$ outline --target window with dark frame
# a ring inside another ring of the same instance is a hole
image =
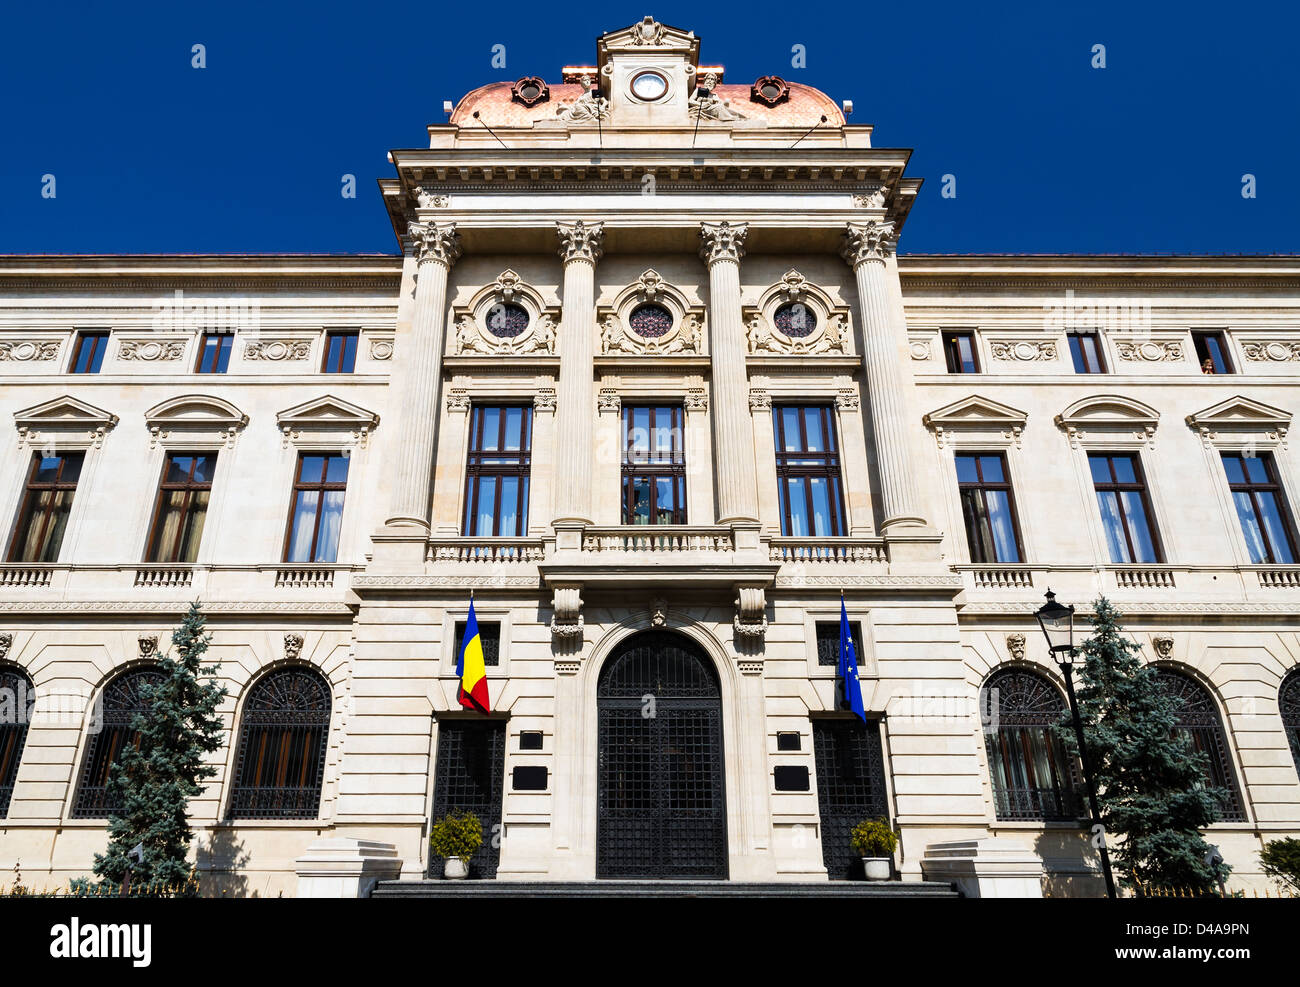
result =
[[[1204,787],[1217,790],[1220,822],[1245,822],[1246,818],[1224,728],[1216,703],[1206,688],[1188,675],[1167,667],[1158,667],[1156,676],[1162,690],[1177,701],[1177,723],[1175,730],[1188,738],[1193,751],[1205,755],[1207,772],[1202,783]]]
[[[794,537],[838,537],[847,534],[840,477],[840,461],[836,436],[833,405],[785,405],[772,408],[775,437],[777,482],[783,535]]]
[[[210,499],[217,454],[205,452],[193,453],[174,453],[168,455],[158,493],[150,535],[147,563],[191,563],[196,560]]]
[[[1096,331],[1086,330],[1067,332],[1067,340],[1075,372],[1079,374],[1101,374],[1106,372],[1099,335]]]
[[[960,498],[971,562],[979,564],[996,563],[1020,563],[1022,558],[1014,498],[1003,455],[999,453],[958,454],[955,458]]]
[[[1266,452],[1251,457],[1240,453],[1222,452],[1221,456],[1229,486],[1251,559],[1253,564],[1294,564],[1296,560],[1296,541],[1291,516],[1272,455]]]
[[[8,561],[18,563],[54,563],[58,561],[62,542],[83,463],[84,453],[77,452],[46,456],[36,452],[29,470],[18,521],[10,543]]]
[[[478,626],[485,666],[492,667],[499,665],[500,647],[500,622],[478,621]],[[467,621],[456,621],[455,626],[455,642],[452,657],[453,667],[459,658],[464,642],[464,636]]]
[[[1300,774],[1300,667],[1292,669],[1284,679],[1279,689],[1279,710],[1297,774]]]
[[[974,331],[969,330],[948,330],[941,333],[942,341],[948,372],[955,374],[972,374],[980,372]]]
[[[336,330],[326,332],[325,351],[322,372],[329,374],[349,374],[354,372],[359,336],[359,332],[355,330]]]
[[[82,768],[71,814],[73,818],[104,818],[121,811],[120,801],[109,792],[108,781],[111,770],[126,748],[139,746],[140,734],[131,726],[137,714],[147,714],[151,707],[144,695],[142,687],[156,687],[163,682],[163,674],[153,666],[125,670],[105,685],[102,698],[101,729],[88,735]]]
[[[1192,338],[1198,365],[1204,374],[1234,374],[1223,331],[1212,330],[1210,331],[1192,331]]]
[[[284,549],[284,561],[291,563],[332,563],[337,561],[350,457],[341,453],[300,452]]]
[[[1114,564],[1143,563],[1158,563],[1162,561],[1162,551],[1157,531],[1152,520],[1152,512],[1141,464],[1137,456],[1129,454],[1094,453],[1087,456],[1111,560]]]
[[[679,405],[658,405],[632,406],[624,405],[622,411],[623,443],[622,477],[623,525],[687,524],[687,510],[685,496],[685,464],[683,430],[683,408]]]
[[[205,332],[202,337],[196,369],[197,374],[225,374],[228,368],[234,336],[227,332]]]
[[[332,703],[329,684],[313,667],[293,666],[274,670],[256,681],[243,705],[232,789],[227,814],[227,818],[292,819],[315,819],[319,813]]]
[[[77,333],[75,340],[72,360],[69,367],[69,372],[75,374],[96,374],[100,372],[107,346],[109,335],[107,330],[85,330]]]
[[[493,406],[475,405],[471,412],[464,523],[465,536],[494,537],[521,537],[526,535],[530,477],[532,405]]]
[[[838,620],[833,621],[816,621],[815,626],[817,658],[819,666],[839,666],[840,624]],[[853,643],[857,666],[864,666],[864,655],[861,622],[856,620],[849,620],[850,636]]]
[[[32,681],[23,670],[15,666],[0,663],[0,707],[6,707],[6,716],[0,716],[0,819],[7,817],[35,701],[35,695]]]

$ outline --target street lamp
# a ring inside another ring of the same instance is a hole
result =
[[[1089,802],[1092,832],[1101,834],[1101,842],[1098,848],[1108,897],[1114,900],[1116,893],[1105,837],[1105,831],[1101,821],[1092,772],[1073,684],[1073,665],[1077,653],[1073,645],[1073,629],[1074,607],[1059,604],[1050,588],[1045,594],[1047,602],[1034,613],[1049,645],[1049,651],[1061,670],[1065,681]]]

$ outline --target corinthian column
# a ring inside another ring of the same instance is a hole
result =
[[[594,281],[595,266],[602,252],[603,224],[578,221],[571,223],[557,223],[557,233],[561,242],[559,253],[563,261],[563,310],[557,337],[557,348],[560,358],[555,436],[556,460],[554,518],[555,522],[592,522],[592,472],[595,404],[593,377],[595,327],[596,323]]]
[[[902,361],[904,327],[892,317],[888,289],[886,258],[894,245],[894,224],[871,221],[865,224],[848,224],[841,253],[855,272],[863,341],[862,355],[881,486],[883,518],[882,533],[893,527],[925,526],[926,522],[920,510],[918,493],[908,453],[910,424],[907,413],[904,376],[908,372]]]
[[[752,417],[749,410],[746,364],[746,340],[742,318],[739,264],[748,230],[747,224],[702,223],[700,256],[707,263],[709,274],[709,315],[711,371],[713,398],[715,469],[719,523],[758,522]]]
[[[417,262],[415,298],[410,341],[403,351],[400,365],[405,381],[402,390],[404,420],[402,437],[394,452],[396,475],[387,525],[391,527],[429,527],[432,470],[438,415],[437,394],[440,380],[449,271],[462,251],[454,223],[411,223],[408,228]]]

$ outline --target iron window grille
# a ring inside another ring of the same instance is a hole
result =
[[[1005,459],[1001,453],[974,453],[955,457],[963,519],[972,563],[1020,563],[1022,557],[1018,520],[1012,488],[1007,472]]]
[[[815,717],[812,721],[814,756],[817,783],[823,860],[831,880],[846,880],[863,875],[859,859],[851,844],[851,831],[860,820],[888,816],[882,746],[879,721],[863,722],[856,717]]]
[[[1112,563],[1158,563],[1163,561],[1161,542],[1155,526],[1147,488],[1139,459],[1134,455],[1099,453],[1087,456]]]
[[[329,685],[319,673],[305,666],[281,668],[262,677],[249,692],[241,719],[233,784],[227,816],[232,819],[315,819],[319,814],[332,704]]]
[[[88,330],[77,333],[69,372],[75,374],[99,374],[107,348],[109,333],[103,330]]]
[[[504,762],[506,739],[506,722],[502,720],[443,718],[438,721],[432,818],[436,820],[453,811],[470,812],[478,817],[483,826],[484,841],[468,862],[470,877],[482,879],[496,878],[501,842],[493,837],[500,833],[504,788]],[[443,877],[442,861],[432,855],[429,864],[429,877]]]
[[[140,733],[135,724],[137,716],[146,717],[152,709],[144,694],[145,687],[156,688],[164,681],[161,672],[151,666],[124,671],[105,685],[102,697],[101,729],[88,736],[81,775],[71,814],[73,818],[106,818],[121,811],[122,805],[119,797],[108,788],[111,770],[126,748],[139,746]]]
[[[1295,668],[1286,676],[1279,690],[1279,710],[1297,772],[1300,775],[1300,668]]]
[[[1227,739],[1219,713],[1210,694],[1202,685],[1183,673],[1161,667],[1157,672],[1157,677],[1165,692],[1178,700],[1177,730],[1189,738],[1192,750],[1205,756],[1206,766],[1204,786],[1216,790],[1221,822],[1245,822],[1246,818],[1229,751]]]
[[[840,622],[836,621],[819,621],[815,623],[817,662],[819,666],[830,666],[837,667],[839,662]],[[856,664],[861,667],[864,663],[864,652],[861,625],[861,621],[849,621],[851,639],[855,650]]]
[[[8,557],[10,562],[31,563],[53,563],[57,561],[83,463],[84,454],[78,452],[51,455],[35,454],[29,470],[18,522],[12,538]]]
[[[175,453],[168,456],[159,489],[149,543],[148,561],[155,563],[191,563],[196,560],[210,498],[217,453]]]
[[[777,477],[783,536],[836,537],[846,533],[840,471],[840,462],[833,407],[829,405],[784,405],[773,408]]]
[[[467,459],[467,491],[464,522],[465,536],[520,537],[526,534],[530,479],[532,406],[479,406],[472,408],[470,427],[470,446]]]
[[[480,639],[483,651],[485,665],[489,667],[499,666],[500,656],[500,623],[479,621],[478,626]],[[453,665],[459,657],[464,643],[464,634],[467,625],[467,621],[457,621],[455,625],[455,648],[453,654]]]
[[[629,525],[660,524],[685,524],[687,519],[685,495],[685,460],[683,434],[683,411],[681,406],[625,406],[622,410],[623,444],[622,478],[623,492],[623,523]]]
[[[195,372],[202,374],[223,374],[227,373],[234,337],[232,333],[224,332],[209,332],[203,334]]]
[[[1042,676],[1024,669],[1008,669],[991,676],[980,693],[980,710],[985,723],[985,742],[997,820],[1077,821],[1085,815],[1081,771],[1052,729],[1065,718],[1065,702],[1055,688]]]
[[[1253,564],[1292,564],[1296,561],[1295,540],[1290,513],[1272,455],[1264,452],[1254,456],[1223,452],[1221,456],[1239,519]]]
[[[32,710],[35,702],[34,688],[30,679],[22,670],[12,666],[0,665],[0,710],[8,715],[0,716],[0,819],[7,816],[24,747]]]

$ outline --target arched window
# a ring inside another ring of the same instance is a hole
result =
[[[6,665],[0,665],[0,818],[6,818],[13,791],[17,773],[23,750],[35,696],[31,681],[21,669]]]
[[[1199,683],[1188,675],[1166,668],[1159,668],[1156,674],[1166,692],[1182,701],[1178,714],[1178,729],[1189,737],[1195,750],[1205,754],[1209,762],[1207,784],[1224,792],[1220,804],[1220,820],[1232,822],[1246,820],[1229,753],[1226,736],[1217,708],[1208,691]]]
[[[997,819],[1002,820],[1078,820],[1083,814],[1080,780],[1075,763],[1051,728],[1064,718],[1065,702],[1050,682],[1036,672],[1015,668],[998,672],[989,679],[982,691],[980,707],[985,721],[985,737]]]
[[[297,819],[318,817],[331,711],[330,685],[312,668],[294,666],[272,671],[252,687],[243,707],[233,785],[228,814],[228,818]]]
[[[1300,666],[1290,672],[1283,681],[1279,691],[1279,708],[1285,731],[1298,773],[1300,773]]]
[[[110,797],[108,783],[110,771],[126,747],[138,745],[139,733],[131,727],[137,713],[146,713],[148,709],[141,692],[141,686],[157,686],[162,680],[162,674],[154,668],[145,667],[124,671],[106,684],[99,701],[102,708],[91,716],[82,772],[72,812],[73,818],[106,818],[120,809],[117,800]]]

